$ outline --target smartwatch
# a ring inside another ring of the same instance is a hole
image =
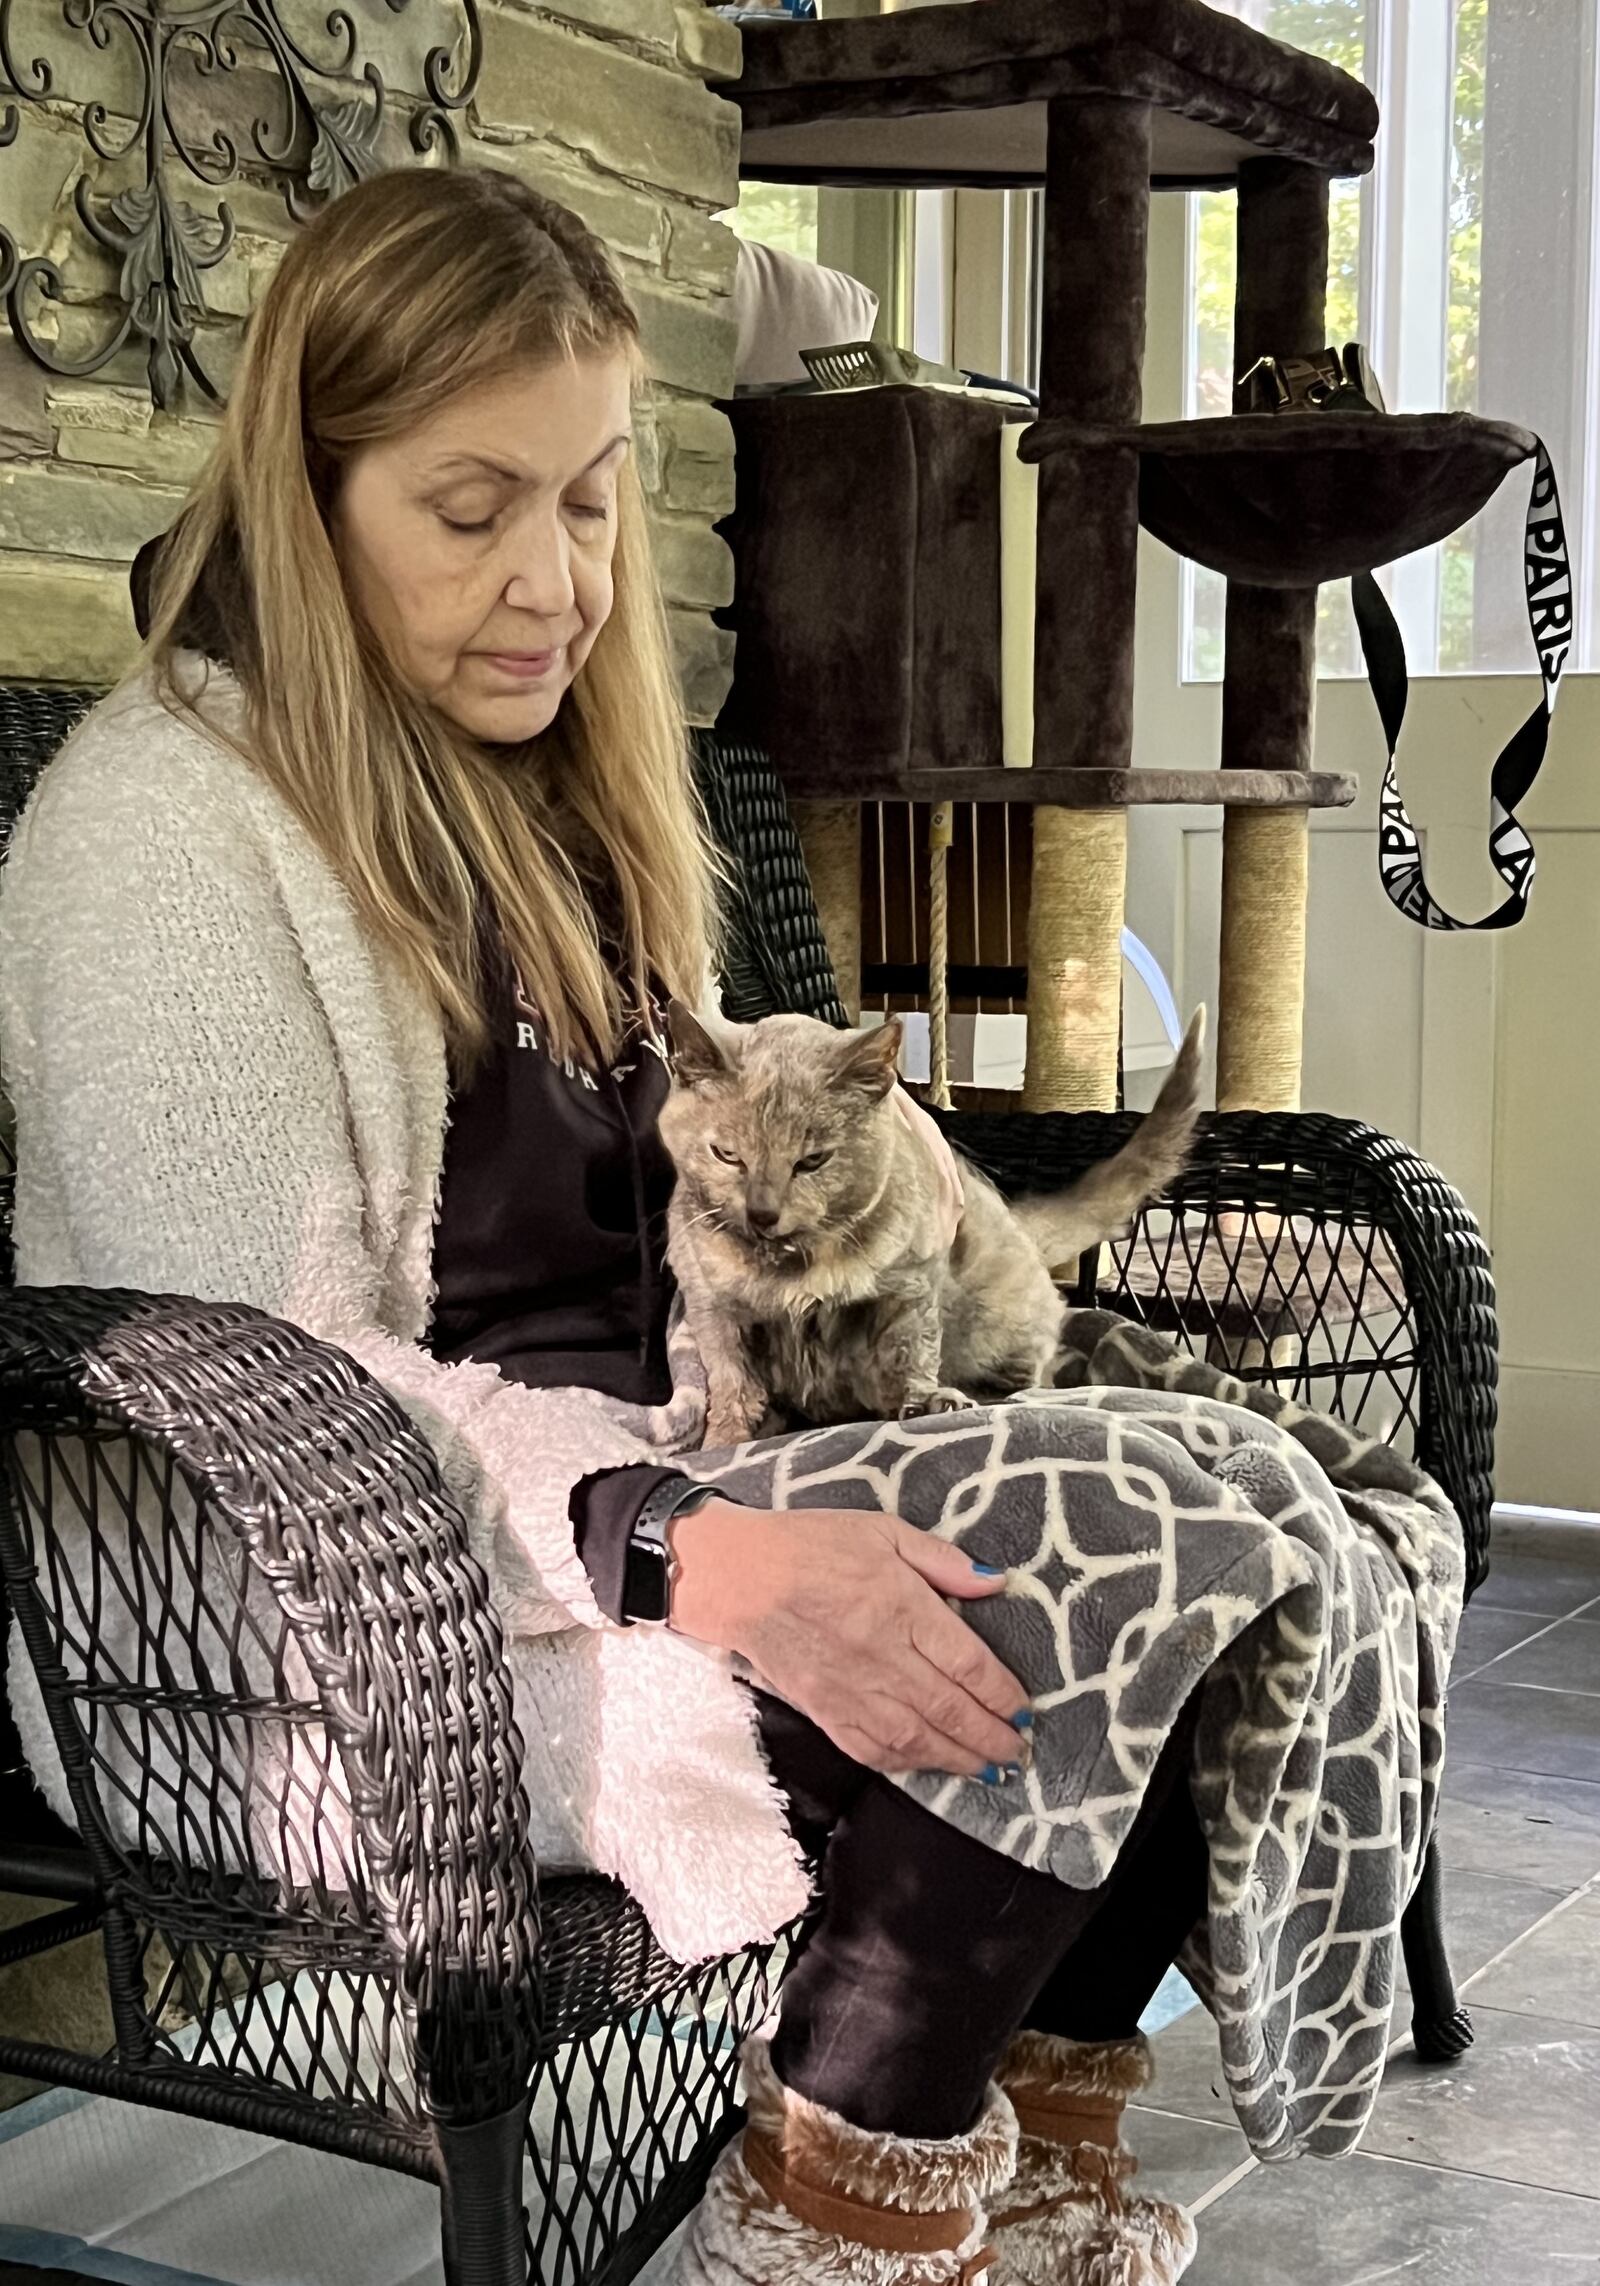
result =
[[[720,1495],[717,1487],[696,1483],[668,1482],[648,1497],[635,1522],[626,1551],[621,1612],[625,1623],[663,1625],[669,1620],[679,1565],[670,1545],[670,1527],[677,1518],[691,1513]]]

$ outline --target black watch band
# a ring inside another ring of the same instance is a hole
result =
[[[664,1624],[669,1620],[677,1568],[669,1542],[670,1525],[680,1516],[690,1513],[718,1495],[717,1487],[671,1479],[648,1495],[633,1526],[626,1553],[623,1578],[622,1615],[625,1623]]]

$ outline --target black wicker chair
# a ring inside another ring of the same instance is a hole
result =
[[[0,2036],[0,2069],[262,2131],[425,2177],[440,2185],[446,2273],[455,2286],[626,2281],[697,2199],[713,2154],[734,2128],[736,2041],[766,2013],[785,1947],[760,1948],[692,1972],[665,1959],[628,1896],[597,1877],[540,1879],[530,1853],[499,1623],[427,1449],[386,1394],[339,1352],[246,1308],[173,1298],[48,1289],[11,1292],[0,1312],[0,1564],[67,1774],[78,1832],[59,1826],[30,1787],[13,1731],[0,1738],[0,1888],[61,1905],[0,1937],[0,1961],[31,1957],[92,1930],[101,1933],[115,2042],[98,2057]],[[1388,1410],[1460,1502],[1477,1575],[1484,1565],[1493,1410],[1494,1324],[1484,1249],[1462,1205],[1432,1171],[1372,1131],[1331,1120],[1215,1120],[1168,1210],[1148,1217],[1101,1296],[1357,1419]],[[781,1004],[837,1016],[837,998],[782,799],[762,763],[702,742],[706,801],[740,878],[728,975],[739,1014]],[[1055,1183],[1112,1145],[1119,1119],[956,1119],[960,1143],[1010,1185]],[[95,694],[0,687],[0,819]],[[1470,2036],[1450,1989],[1432,1877],[1406,1923],[1420,2047],[1453,2054]],[[52,1518],[89,1524],[75,1575]]]

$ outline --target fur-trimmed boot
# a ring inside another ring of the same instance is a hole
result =
[[[1011,2188],[991,2215],[990,2237],[996,2258],[989,2286],[1171,2286],[1191,2263],[1197,2242],[1188,2213],[1171,2203],[1130,2194],[1137,2161],[1121,2140],[1121,2119],[1129,2098],[1149,2084],[1154,2067],[1143,2035],[1115,2042],[1082,2043],[1025,2030],[1014,2037],[996,2076],[1015,2111],[1018,2125],[1017,2171]]]
[[[772,2068],[767,2041],[754,2037],[742,2052],[749,2114],[746,2129],[718,2158],[674,2269],[673,2286],[971,2286],[991,2259],[986,2237],[987,2205],[1012,2179],[1017,2134],[1009,2103],[992,2087],[971,2133],[947,2140],[912,2139],[863,2130],[784,2087]]]

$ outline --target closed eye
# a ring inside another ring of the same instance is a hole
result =
[[[713,1143],[708,1146],[713,1158],[727,1166],[742,1167],[743,1163],[737,1154]]]
[[[835,1154],[833,1147],[812,1152],[794,1163],[794,1172],[798,1174],[809,1174],[818,1171],[832,1159]]]

